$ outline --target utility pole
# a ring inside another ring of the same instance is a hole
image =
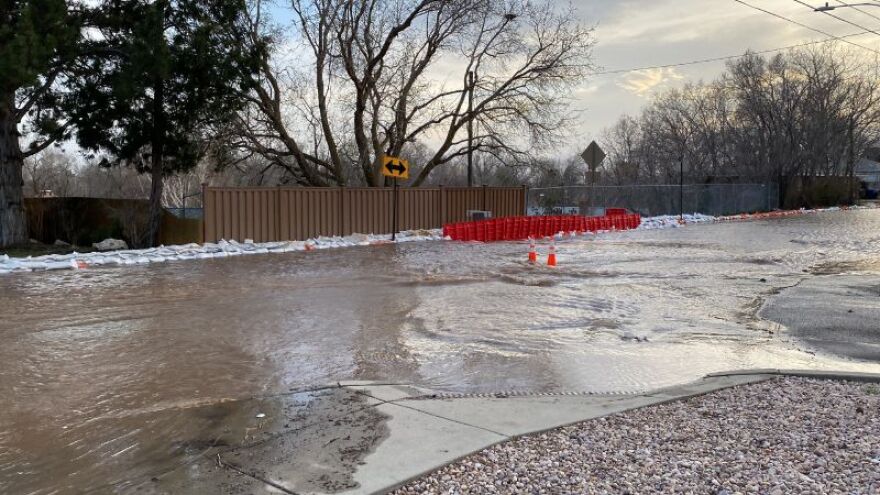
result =
[[[465,87],[468,92],[468,123],[467,127],[468,139],[468,150],[467,154],[468,168],[468,172],[467,187],[473,187],[473,108],[474,92],[477,75],[474,71],[469,70],[466,75],[465,82]],[[511,22],[517,18],[517,15],[511,12],[504,15],[504,21],[500,27],[496,36]]]
[[[474,92],[477,75],[474,71],[469,70],[466,75],[465,82],[465,87],[468,92],[468,123],[467,127],[468,139],[468,150],[467,154],[468,168],[468,172],[467,187],[473,187],[473,110]],[[504,15],[504,21],[500,27],[496,36],[511,22],[517,18],[517,15],[511,12]]]
[[[468,91],[468,122],[467,126],[468,140],[467,165],[467,187],[473,187],[473,111],[474,89],[476,76],[474,71],[468,71],[466,75],[466,87]]]
[[[850,121],[848,127],[848,141],[849,147],[847,170],[847,174],[849,185],[849,199],[852,204],[857,204],[859,198],[856,197],[853,186],[854,186],[853,180],[855,163],[855,117],[850,115]]]

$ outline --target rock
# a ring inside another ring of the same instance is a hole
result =
[[[97,243],[93,243],[93,248],[100,252],[109,251],[121,250],[128,249],[128,245],[124,241],[116,239],[109,238]]]
[[[63,247],[69,247],[72,245],[71,244],[62,240],[58,239],[54,242],[54,246]]]
[[[872,421],[862,421],[859,415],[871,414],[876,392],[861,384],[792,377],[718,391],[699,397],[630,411],[498,444],[417,480],[393,492],[398,495],[479,493],[493,491],[503,493],[709,493],[730,495],[743,492],[773,494],[875,492],[878,471],[873,464],[880,465],[880,436]],[[587,447],[581,439],[590,439]]]

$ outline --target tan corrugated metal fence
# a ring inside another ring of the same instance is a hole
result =
[[[389,234],[392,230],[393,188],[308,188],[290,187],[244,188],[206,187],[203,194],[204,214],[204,241],[215,242],[222,239],[243,241],[248,238],[258,242],[288,240],[303,240],[320,236],[348,235],[354,233]],[[404,230],[438,228],[447,223],[465,221],[467,210],[489,210],[496,217],[521,215],[525,212],[526,188],[495,188],[487,187],[467,188],[439,187],[435,188],[400,188],[398,229]]]

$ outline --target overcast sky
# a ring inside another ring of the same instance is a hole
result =
[[[584,22],[595,22],[598,44],[595,50],[596,63],[606,70],[667,64],[739,54],[749,49],[759,51],[824,39],[822,34],[758,11],[731,0],[581,0],[576,2]],[[724,70],[726,62],[712,62],[681,67],[649,70],[615,75],[595,76],[581,87],[577,98],[584,111],[582,126],[583,140],[587,142],[604,127],[610,125],[623,113],[636,114],[656,91],[688,81],[711,80]],[[864,30],[817,12],[792,0],[743,0],[748,3],[836,36],[858,33]],[[835,11],[835,15],[880,33],[880,1],[877,7],[866,7],[863,13],[850,8]],[[846,39],[880,51],[880,34],[869,33]],[[877,55],[867,50],[855,49],[867,58]],[[824,4],[816,0],[804,1],[811,5]],[[832,4],[844,3],[830,0]]]
[[[822,34],[753,9],[734,0],[572,0],[582,23],[595,26],[596,45],[593,57],[601,72],[638,67],[670,64],[741,54],[747,50],[761,51],[828,38]],[[635,114],[659,90],[692,81],[713,79],[724,70],[724,61],[670,68],[645,70],[620,74],[595,75],[581,83],[574,94],[577,109],[581,111],[581,121],[570,147],[581,149],[623,114]],[[879,7],[864,7],[864,13],[851,8],[838,9],[834,14],[862,26],[864,30],[810,9],[794,0],[742,0],[748,3],[833,35],[841,36],[868,30],[878,31],[846,39],[880,51],[880,0],[872,0]],[[866,57],[877,56],[868,50],[855,49]],[[802,0],[811,5],[824,4],[825,0]],[[829,0],[834,5],[844,4],[842,0]],[[284,11],[276,11],[276,17],[285,17]],[[556,0],[561,4],[567,4],[569,0]],[[848,4],[866,0],[847,0]]]

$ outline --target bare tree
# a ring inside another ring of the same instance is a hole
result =
[[[678,160],[682,160],[688,181],[706,180],[722,176],[785,182],[795,176],[852,175],[855,162],[880,136],[880,80],[877,75],[879,65],[833,45],[794,50],[770,58],[749,54],[729,64],[727,72],[713,82],[688,85],[661,93],[637,118],[625,117],[605,133],[605,145],[609,150],[608,167],[613,177],[624,178],[629,182],[674,182],[678,176]]]
[[[385,182],[379,171],[381,154],[405,155],[419,146],[431,148],[411,182],[415,187],[424,183],[433,171],[467,155],[466,128],[474,126],[473,149],[508,164],[528,161],[533,148],[558,140],[573,117],[566,104],[569,88],[588,73],[593,39],[591,29],[578,25],[571,10],[558,10],[550,3],[536,4],[528,1],[482,0],[292,0],[296,65],[283,63],[277,31],[270,32],[255,3],[249,32],[239,35],[250,43],[266,43],[274,33],[275,59],[263,58],[255,90],[245,96],[251,104],[226,131],[233,150],[229,162],[258,155],[287,172],[294,183],[315,186],[357,184],[379,186]],[[470,90],[475,95],[472,109],[467,108]],[[469,72],[476,76],[466,81]]]
[[[50,148],[42,153],[28,158],[24,160],[23,175],[26,195],[33,197],[48,196],[66,197],[73,194],[75,190],[77,179],[76,173],[71,164],[68,156],[59,150]]]
[[[150,178],[138,172],[136,168],[127,166],[113,167],[103,166],[99,162],[92,160],[78,170],[75,190],[77,195],[85,197],[119,199],[148,199],[150,192]]]
[[[608,158],[606,162],[606,181],[619,185],[636,183],[644,174],[640,171],[644,154],[642,148],[644,141],[640,121],[630,116],[623,116],[617,123],[603,131],[601,140],[604,144]]]
[[[200,205],[200,196],[202,184],[206,183],[211,175],[211,168],[207,160],[203,160],[192,169],[184,173],[179,173],[166,178],[163,193],[163,206],[179,208],[187,206]]]

